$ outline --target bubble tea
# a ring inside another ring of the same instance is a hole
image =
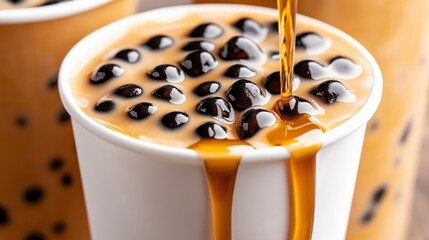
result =
[[[133,0],[99,1],[90,1],[72,0],[68,1],[52,0],[0,0],[0,80],[2,85],[0,99],[0,239],[8,240],[16,239],[37,240],[57,238],[75,240],[89,239],[87,223],[80,179],[71,130],[70,117],[61,105],[57,91],[57,76],[60,63],[67,52],[77,41],[90,32],[110,22],[133,13],[136,4]]]
[[[151,182],[160,189],[155,193],[152,186],[147,190],[141,204],[133,207],[133,194],[127,189],[145,189],[145,183],[128,183],[134,173],[132,169],[122,178],[113,176],[133,162],[134,153],[121,154],[117,142],[133,141],[151,143],[156,154],[160,145],[195,151],[201,158],[209,192],[214,240],[232,239],[233,201],[239,188],[235,184],[243,156],[255,149],[265,149],[277,146],[285,147],[292,155],[287,165],[289,187],[291,200],[282,202],[282,206],[290,202],[290,225],[279,228],[282,233],[288,228],[290,239],[306,239],[312,236],[316,197],[316,155],[321,148],[323,133],[333,131],[358,113],[366,103],[375,84],[376,74],[366,55],[344,38],[325,29],[319,29],[303,20],[298,23],[296,40],[297,48],[292,83],[293,97],[285,104],[278,104],[281,91],[281,75],[279,71],[279,27],[275,13],[265,14],[237,9],[220,15],[203,7],[184,15],[178,8],[174,19],[152,18],[135,26],[124,26],[116,39],[110,39],[101,46],[94,46],[97,32],[82,41],[93,46],[93,55],[72,67],[73,72],[66,75],[71,59],[82,53],[82,42],[67,58],[62,69],[61,90],[64,103],[78,105],[80,114],[84,113],[86,128],[96,127],[100,130],[83,138],[81,120],[73,122],[84,178],[85,190],[95,239],[112,239],[120,230],[129,236],[138,236],[139,229],[113,224],[123,213],[118,211],[109,218],[94,205],[102,195],[118,187],[120,198],[113,196],[102,204],[105,208],[113,202],[128,199],[124,211],[131,209],[141,213],[150,200],[164,190],[161,186],[165,180]],[[98,139],[91,144],[81,142],[95,137],[102,132],[113,134],[123,140],[108,140],[108,146]],[[159,163],[148,156],[139,156],[134,164],[164,165],[161,152]],[[109,179],[121,180],[114,186],[96,186],[108,171]],[[101,159],[103,171],[90,173]],[[169,234],[156,232],[156,226],[140,234]],[[185,239],[183,234],[194,226],[187,226],[176,238]],[[72,102],[64,95],[70,83]],[[130,217],[141,220],[131,222],[145,222],[145,217],[137,214]],[[168,220],[176,219],[175,208],[168,204],[172,212]],[[158,214],[160,220],[169,212],[162,208]],[[177,165],[184,164],[187,159],[175,159]],[[118,31],[107,28],[99,32],[109,33]],[[190,213],[184,211],[182,218],[186,219]],[[165,203],[159,202],[154,208],[158,209]],[[146,169],[134,166],[133,170],[140,171]],[[105,156],[100,151],[113,152]],[[187,197],[182,193],[177,200]],[[168,176],[179,173],[169,171]],[[316,221],[319,228],[325,225]],[[347,189],[352,194],[353,186]],[[360,154],[352,154],[358,159]]]

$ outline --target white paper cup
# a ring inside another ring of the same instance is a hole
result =
[[[158,19],[168,22],[194,11],[205,11],[234,12],[235,10],[276,15],[277,11],[272,9],[239,5],[222,5],[193,5],[172,7],[150,11],[119,21],[97,31],[84,39],[69,53],[62,66],[60,74],[60,92],[64,105],[72,117],[74,131],[93,239],[98,240],[134,239],[161,240],[193,240],[212,239],[211,208],[203,161],[195,151],[160,145],[142,141],[108,129],[87,116],[79,107],[72,93],[70,82],[77,73],[98,53],[105,49],[125,34],[131,26]],[[298,15],[298,21],[310,23],[319,28],[325,29],[347,40],[365,56],[371,64],[375,82],[368,101],[358,113],[340,126],[324,134],[323,147],[317,155],[316,184],[316,200],[313,239],[333,240],[344,239],[345,235],[367,121],[371,118],[379,104],[382,88],[382,79],[380,71],[373,57],[356,41],[344,33],[319,21]],[[235,188],[232,213],[232,240],[283,240],[288,233],[289,211],[288,185],[285,160],[291,156],[284,148],[274,147],[268,149],[249,151],[242,159],[238,172]]]

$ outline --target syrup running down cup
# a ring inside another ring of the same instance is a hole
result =
[[[277,14],[276,10],[240,5],[189,5],[155,10],[122,20],[97,31],[80,42],[65,59],[60,74],[60,93],[64,104],[72,119],[93,239],[245,239],[283,239],[298,225],[310,222],[309,235],[316,239],[342,239],[345,235],[366,123],[375,111],[381,98],[382,79],[377,65],[369,53],[357,42],[345,34],[323,23],[299,15],[297,21],[297,38],[300,45],[296,56],[295,105],[285,112],[308,116],[302,125],[292,117],[283,122],[275,111],[275,104],[279,98],[278,75],[278,36],[276,28]],[[301,156],[314,156],[312,177],[314,181],[292,183],[290,159],[297,157],[296,153]],[[302,220],[296,217],[297,205],[294,193],[307,191],[312,194],[300,204],[314,216]],[[283,142],[286,127],[288,131],[290,142]],[[309,126],[309,132],[299,132]]]

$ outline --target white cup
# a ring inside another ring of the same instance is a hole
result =
[[[84,39],[68,54],[61,68],[59,86],[62,100],[72,119],[93,240],[139,239],[152,240],[200,240],[212,238],[211,209],[203,161],[195,151],[160,145],[139,140],[108,129],[95,121],[82,111],[74,98],[70,84],[73,79],[94,56],[106,49],[125,34],[132,26],[159,19],[167,23],[192,12],[210,11],[231,12],[238,10],[247,12],[277,15],[277,11],[272,9],[240,5],[192,5],[164,8],[143,13],[114,23],[95,32]],[[313,239],[331,240],[344,239],[345,235],[366,126],[379,104],[382,90],[382,78],[378,65],[370,54],[356,41],[344,33],[319,21],[298,15],[297,21],[311,24],[318,28],[327,30],[347,40],[370,62],[375,82],[368,101],[358,113],[341,125],[324,134],[322,147],[317,156],[316,181],[316,198]],[[232,218],[232,240],[284,240],[288,233],[289,213],[289,202],[288,183],[285,162],[291,155],[281,146],[250,151],[243,157],[238,170],[233,201]]]

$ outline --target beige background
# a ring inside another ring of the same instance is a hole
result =
[[[428,174],[429,166],[429,127],[425,134],[425,139],[423,143],[422,152],[422,160],[419,167],[420,172],[418,178],[416,193],[416,197],[414,205],[412,220],[410,228],[410,240],[429,240],[429,172]],[[159,0],[155,1],[149,0],[140,0],[141,2],[140,10],[151,9],[164,6],[171,5],[185,4],[190,3],[190,0]],[[429,108],[428,113],[427,125],[429,125]]]

